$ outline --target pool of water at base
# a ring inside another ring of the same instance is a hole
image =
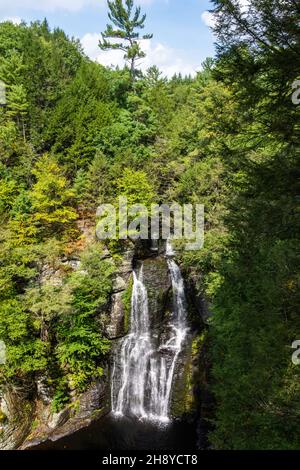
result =
[[[125,417],[119,418],[109,415],[90,425],[90,426],[60,440],[55,442],[48,441],[36,447],[35,450],[71,450],[126,451],[140,450],[147,451],[167,450],[182,451],[196,451],[197,434],[195,426],[189,423],[181,421],[174,421],[167,424],[158,424],[140,421]]]

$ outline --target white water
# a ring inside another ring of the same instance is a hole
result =
[[[169,257],[174,257],[176,254],[172,244],[172,242],[170,238],[168,238],[166,242],[166,256]]]
[[[157,421],[162,423],[169,422],[169,411],[173,380],[177,361],[182,349],[187,332],[186,317],[186,303],[183,279],[179,268],[173,259],[167,259],[173,288],[173,315],[167,327],[167,335],[164,335],[164,340],[158,343],[151,329],[148,305],[148,295],[143,279],[143,266],[138,274],[134,272],[134,279],[131,312],[131,327],[129,335],[124,338],[116,349],[112,376],[111,395],[113,413],[117,416],[129,415],[141,419]]]

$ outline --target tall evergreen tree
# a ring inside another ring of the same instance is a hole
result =
[[[108,0],[108,6],[109,10],[108,15],[113,25],[108,24],[106,30],[102,34],[102,41],[99,42],[99,47],[103,50],[120,50],[125,53],[124,58],[126,60],[130,63],[130,71],[132,80],[134,80],[136,73],[136,66],[137,60],[145,57],[145,53],[142,49],[139,40],[151,39],[154,35],[150,34],[143,35],[140,39],[139,29],[143,29],[145,24],[146,16],[145,14],[141,14],[141,6],[135,7],[134,0]],[[116,39],[114,43],[110,42],[109,39]]]
[[[26,140],[26,136],[25,119],[28,113],[28,106],[29,106],[26,95],[26,91],[23,85],[12,85],[9,90],[8,95],[8,108],[7,115],[15,119],[18,125],[22,130],[24,141]]]

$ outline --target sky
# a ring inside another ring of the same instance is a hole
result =
[[[143,41],[142,46],[147,55],[140,65],[144,71],[152,65],[157,65],[165,75],[170,77],[179,72],[185,75],[190,74],[194,75],[205,59],[214,55],[214,38],[210,27],[214,22],[208,11],[212,7],[209,0],[136,0],[136,3],[141,5],[143,10],[147,15],[146,25],[144,33],[154,33],[153,40]],[[98,47],[100,34],[105,28],[108,21],[106,0],[0,0],[0,21],[9,20],[18,23],[22,20],[29,22],[36,20],[41,20],[46,17],[51,27],[60,27],[70,36],[80,39],[87,55],[105,65],[123,65],[123,53],[119,51],[101,51]]]

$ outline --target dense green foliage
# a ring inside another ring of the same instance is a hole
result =
[[[212,336],[215,388],[217,403],[216,426],[213,441],[217,447],[239,449],[299,449],[300,443],[296,425],[300,409],[299,368],[291,363],[291,344],[299,335],[299,176],[299,123],[300,109],[291,101],[291,83],[300,73],[300,45],[299,10],[294,2],[274,0],[251,1],[251,10],[247,13],[238,12],[232,1],[216,1],[218,19],[216,29],[220,39],[219,60],[216,67],[216,77],[230,87],[239,119],[238,130],[228,133],[225,165],[229,175],[230,194],[227,204],[229,210],[225,221],[230,236],[227,245],[227,254],[218,266],[219,286],[215,292]]]
[[[46,374],[48,384],[56,390],[56,408],[67,399],[68,390],[83,390],[90,380],[102,374],[103,361],[110,347],[102,332],[101,324],[104,320],[115,268],[113,262],[101,260],[101,246],[88,247],[77,225],[79,217],[78,201],[81,197],[76,190],[75,179],[77,168],[86,166],[96,151],[96,137],[104,125],[111,120],[114,104],[107,106],[108,72],[85,59],[78,43],[69,40],[60,29],[50,32],[46,22],[15,26],[10,22],[0,24],[1,58],[0,77],[7,85],[7,106],[0,109],[0,138],[1,142],[0,183],[1,202],[0,207],[1,226],[0,299],[0,336],[7,346],[7,362],[1,371],[2,382],[25,380]],[[80,88],[85,97],[86,115],[77,116],[79,101],[84,110],[82,99],[78,95]],[[73,272],[70,264],[73,257],[80,260],[80,270]],[[72,109],[75,114],[67,121]],[[89,123],[83,120],[88,115]]]
[[[212,74],[213,81],[205,88],[201,106],[202,148],[206,158],[189,170],[179,186],[182,196],[204,201],[207,209],[205,248],[198,253],[183,254],[183,260],[187,268],[198,274],[198,287],[210,300],[213,314],[210,331],[213,387],[216,403],[215,429],[210,436],[212,444],[218,449],[299,449],[300,443],[296,425],[300,408],[299,369],[291,360],[291,345],[299,335],[299,139],[299,123],[300,109],[292,103],[292,82],[299,75],[300,59],[299,11],[293,2],[263,0],[250,2],[251,8],[245,12],[236,1],[216,0],[215,18],[216,22],[215,31],[219,38],[218,55]]]
[[[292,104],[292,82],[300,76],[299,9],[296,2],[277,0],[250,0],[251,10],[241,11],[236,0],[215,0],[217,21],[218,48],[216,60],[207,60],[195,78],[176,76],[167,81],[155,66],[133,81],[129,70],[111,70],[89,61],[76,41],[69,40],[61,30],[50,31],[46,22],[15,26],[8,22],[0,24],[0,77],[8,86],[8,106],[0,109],[0,253],[0,338],[7,344],[8,362],[1,370],[2,381],[14,381],[47,373],[56,390],[55,408],[64,403],[69,390],[81,391],[95,378],[102,374],[109,343],[105,336],[105,319],[115,265],[102,256],[100,244],[87,242],[81,230],[84,221],[94,225],[97,205],[102,202],[115,204],[120,195],[126,195],[132,203],[205,203],[206,217],[205,247],[199,251],[179,253],[186,273],[196,281],[198,291],[210,301],[212,313],[209,331],[213,389],[215,401],[214,429],[209,437],[213,446],[220,449],[300,449],[297,425],[300,409],[300,369],[291,362],[291,343],[299,337],[299,123],[300,107]],[[75,257],[81,261],[80,269],[74,271],[68,262]]]

